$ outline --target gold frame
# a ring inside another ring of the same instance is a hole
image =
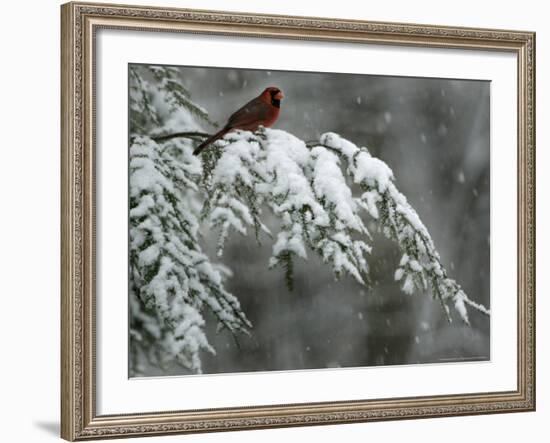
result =
[[[479,29],[282,16],[101,4],[69,3],[61,6],[62,145],[61,179],[61,436],[69,441],[113,437],[151,435],[325,424],[522,411],[533,411],[535,407],[535,34],[531,32]],[[518,377],[516,391],[455,395],[235,408],[98,416],[95,407],[95,183],[94,160],[94,35],[98,28],[110,28],[297,39],[505,51],[516,53],[518,61]]]

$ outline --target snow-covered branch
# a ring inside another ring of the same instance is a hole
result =
[[[199,221],[203,189],[198,185],[202,176],[202,163],[192,153],[193,148],[192,137],[182,138],[144,135],[149,132],[153,134],[181,133],[202,134],[202,129],[190,114],[198,112],[196,105],[191,111],[178,104],[186,99],[185,91],[174,78],[175,73],[166,68],[131,67],[130,72],[130,113],[132,134],[129,154],[130,162],[129,260],[130,264],[130,344],[132,348],[131,372],[135,375],[141,374],[144,364],[158,366],[175,361],[195,372],[201,372],[201,351],[214,352],[204,332],[205,322],[203,311],[208,310],[215,316],[219,326],[233,333],[247,332],[251,325],[242,311],[238,299],[226,290],[225,282],[232,272],[220,264],[213,263],[202,250],[199,239]],[[156,82],[147,82],[147,76],[151,77],[151,68]]]
[[[372,248],[370,235],[361,217],[362,211],[373,219],[385,236],[395,241],[402,252],[402,258],[395,272],[395,279],[401,282],[402,291],[410,295],[415,290],[428,291],[442,303],[447,317],[451,320],[448,306],[452,305],[465,323],[469,323],[467,305],[485,314],[490,314],[486,308],[470,300],[455,280],[449,278],[426,228],[403,194],[397,189],[391,169],[381,160],[371,156],[366,148],[361,148],[333,133],[324,134],[317,143],[306,143],[281,130],[266,129],[257,134],[242,132],[232,133],[211,149],[205,160],[206,173],[204,183],[208,196],[202,216],[213,226],[219,228],[218,254],[222,254],[225,240],[232,230],[247,235],[247,226],[253,227],[257,236],[261,230],[269,232],[262,219],[262,208],[268,208],[281,219],[280,231],[275,234],[270,266],[283,266],[288,284],[292,285],[292,268],[295,257],[307,259],[309,251],[318,254],[332,269],[337,279],[346,273],[363,285],[367,285],[369,268],[367,257]],[[353,197],[351,182],[361,188],[361,195]]]
[[[136,332],[141,329],[150,333],[156,341],[156,347],[162,348],[163,360],[177,360],[194,371],[201,372],[200,351],[205,350],[214,353],[203,331],[204,321],[201,311],[206,308],[214,314],[220,325],[233,333],[247,330],[251,325],[241,310],[238,300],[224,288],[224,279],[232,274],[226,267],[212,263],[201,250],[199,242],[197,183],[201,175],[201,168],[188,143],[177,142],[161,145],[146,137],[136,137],[130,149],[130,259],[133,315],[142,328],[133,325],[134,339],[139,342],[144,334]]]
[[[370,219],[387,238],[394,240],[402,254],[399,264],[391,270],[404,292],[431,293],[442,305],[449,320],[452,306],[465,323],[469,323],[468,307],[489,315],[487,308],[469,299],[457,282],[448,276],[428,232],[415,211],[396,187],[392,171],[384,162],[371,156],[366,148],[359,147],[334,133],[326,133],[317,141],[304,142],[285,131],[268,129],[256,132],[231,132],[197,157],[192,155],[193,148],[208,135],[200,123],[209,123],[207,111],[192,101],[175,68],[150,66],[130,66],[130,257],[130,320],[131,372],[135,375],[142,373],[143,365],[159,366],[175,361],[195,372],[201,372],[201,352],[214,352],[206,337],[204,311],[211,311],[219,326],[233,334],[248,332],[251,325],[241,308],[238,299],[225,288],[232,271],[211,259],[201,247],[201,231],[208,226],[218,231],[217,253],[222,256],[227,238],[233,233],[249,235],[252,231],[258,240],[273,242],[269,267],[282,267],[288,287],[292,289],[294,261],[316,254],[329,266],[337,279],[350,275],[359,285],[369,286],[369,255],[375,245],[364,221]]]
[[[416,289],[425,291],[431,289],[433,296],[442,302],[447,316],[450,322],[448,302],[452,302],[463,321],[469,325],[468,313],[465,304],[489,316],[489,309],[470,300],[455,280],[449,278],[429,233],[416,212],[408,202],[406,198],[396,187],[391,169],[382,161],[371,156],[366,148],[361,148],[333,133],[326,133],[321,138],[321,142],[337,150],[346,161],[348,174],[353,177],[355,183],[360,185],[363,193],[356,201],[371,217],[379,222],[379,227],[387,238],[396,241],[403,255],[394,275],[396,281],[402,282],[402,290],[409,295]]]

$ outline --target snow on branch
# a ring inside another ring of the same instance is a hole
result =
[[[330,263],[337,278],[347,273],[364,285],[368,269],[365,254],[371,251],[367,242],[369,234],[358,213],[356,204],[342,174],[338,157],[324,148],[308,149],[304,143],[284,131],[268,130],[258,136],[245,132],[234,133],[226,137],[227,142],[223,150],[210,154],[218,157],[205,168],[207,172],[205,183],[208,199],[205,205],[205,215],[211,226],[219,228],[218,254],[222,255],[224,243],[231,230],[247,235],[246,226],[253,226],[257,236],[260,231],[270,232],[262,221],[262,206],[266,205],[281,220],[281,227],[276,237],[270,267],[280,266],[284,268],[288,285],[292,288],[292,267],[295,256],[306,259],[308,249],[318,253],[326,263]]]
[[[248,132],[233,132],[208,150],[204,158],[203,184],[207,192],[207,199],[203,209],[203,219],[219,230],[218,255],[222,255],[226,237],[233,231],[247,236],[247,227],[253,228],[257,236],[264,231],[275,238],[269,266],[283,266],[288,286],[292,288],[292,269],[295,258],[307,259],[309,251],[318,254],[332,269],[337,279],[347,274],[363,285],[367,285],[369,268],[367,258],[372,249],[370,235],[361,217],[364,212],[373,219],[385,236],[395,241],[402,252],[402,258],[395,272],[395,280],[401,282],[401,289],[409,295],[416,290],[429,291],[442,304],[447,318],[451,319],[448,305],[452,305],[463,321],[469,325],[467,305],[489,316],[488,309],[470,300],[455,280],[448,277],[430,235],[418,215],[395,185],[392,171],[384,162],[371,156],[366,148],[361,148],[333,133],[325,133],[317,143],[306,143],[282,130],[265,129],[255,134]],[[273,235],[262,221],[262,208],[267,208],[282,220],[279,232]],[[349,180],[361,189],[361,196],[353,196]]]
[[[130,199],[129,229],[131,374],[138,375],[147,370],[147,365],[159,367],[175,361],[195,372],[201,372],[201,352],[215,353],[206,336],[204,312],[211,311],[219,326],[235,334],[249,331],[251,325],[241,308],[238,299],[225,288],[231,271],[206,255],[201,246],[201,229],[206,225],[219,231],[217,253],[222,256],[226,240],[233,232],[248,236],[252,230],[259,242],[267,236],[273,243],[269,266],[283,268],[287,284],[292,289],[294,261],[316,254],[331,268],[337,279],[347,275],[362,285],[369,285],[368,256],[372,249],[372,239],[363,220],[369,217],[387,237],[395,241],[402,253],[401,261],[393,273],[405,293],[430,292],[442,305],[449,320],[451,306],[467,324],[469,307],[489,315],[485,307],[469,299],[457,283],[447,275],[428,232],[415,211],[396,187],[391,169],[382,161],[371,156],[366,148],[361,148],[333,133],[324,134],[319,141],[305,143],[287,132],[268,129],[256,132],[232,132],[204,151],[200,158],[192,155],[194,146],[208,136],[200,123],[211,123],[206,111],[192,101],[177,69],[159,66],[131,65],[129,70],[130,106]],[[359,196],[352,193],[360,188]]]
[[[222,265],[214,263],[202,250],[200,243],[199,220],[202,203],[202,187],[198,186],[202,176],[202,164],[192,153],[192,140],[200,139],[203,133],[197,119],[207,120],[207,112],[190,101],[188,92],[177,79],[178,71],[165,67],[130,66],[130,138],[129,191],[130,337],[131,354],[130,371],[135,376],[147,371],[147,366],[157,367],[176,362],[194,372],[201,372],[201,351],[215,353],[206,338],[204,311],[210,311],[220,326],[235,335],[239,332],[248,332],[251,325],[244,314],[236,297],[225,289],[226,280],[231,276],[231,271]]]
[[[188,143],[175,141],[160,145],[149,138],[139,136],[134,139],[130,149],[130,261],[134,316],[145,330],[151,332],[160,347],[167,361],[174,359],[196,372],[200,372],[201,366],[199,352],[204,350],[214,353],[203,331],[204,321],[201,312],[205,307],[214,314],[220,325],[233,333],[247,330],[251,325],[242,312],[238,300],[224,288],[224,280],[231,272],[224,267],[213,263],[201,250],[198,239],[199,233],[198,213],[197,184],[201,174],[201,166]],[[149,324],[160,324],[152,329]],[[141,329],[134,326],[134,331]]]

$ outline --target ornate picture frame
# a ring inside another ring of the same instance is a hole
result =
[[[528,411],[535,410],[535,34],[531,32],[461,28],[427,25],[384,23],[335,19],[265,15],[71,2],[61,6],[62,31],[61,198],[61,350],[61,437],[70,441],[114,437],[122,437],[344,423]],[[112,29],[124,32],[164,32],[231,37],[258,37],[274,39],[385,45],[416,48],[465,49],[511,53],[517,57],[517,380],[516,390],[389,398],[197,409],[177,411],[168,410],[145,413],[128,410],[118,414],[97,414],[96,348],[96,251],[99,246],[96,235],[97,187],[96,154],[96,73],[95,69],[96,33],[101,29]]]

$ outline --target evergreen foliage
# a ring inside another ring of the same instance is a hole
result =
[[[172,139],[159,143],[144,135],[138,135],[141,130],[162,132],[175,127],[195,130],[201,127],[182,110],[182,88],[169,86],[174,82],[174,73],[164,68],[152,68],[157,82],[147,82],[145,77],[152,72],[146,67],[132,68],[131,99],[131,129],[136,131],[131,136],[129,158],[130,178],[129,215],[130,237],[130,343],[132,350],[131,373],[139,376],[144,361],[156,367],[175,361],[195,372],[201,372],[200,351],[216,352],[209,344],[204,332],[204,318],[202,312],[205,308],[214,314],[220,326],[234,334],[240,331],[247,331],[251,325],[240,308],[238,300],[224,288],[224,280],[231,275],[230,270],[219,264],[213,263],[202,251],[199,240],[199,225],[201,190],[198,185],[202,172],[201,162],[193,154],[190,140]],[[154,103],[170,103],[173,107],[167,112]]]
[[[357,146],[334,133],[325,133],[318,141],[306,143],[285,131],[264,128],[255,133],[237,131],[227,135],[196,157],[191,154],[204,131],[200,123],[211,123],[205,110],[193,102],[176,69],[156,66],[131,66],[130,71],[130,249],[130,315],[131,375],[143,373],[144,365],[161,366],[175,361],[194,372],[201,372],[201,352],[214,352],[204,332],[204,310],[211,311],[220,326],[233,334],[248,333],[251,326],[240,306],[238,299],[224,288],[232,270],[210,260],[201,247],[201,226],[218,231],[217,254],[222,257],[227,238],[234,232],[245,236],[253,232],[258,242],[272,241],[272,254],[268,266],[282,268],[288,288],[293,287],[293,265],[297,259],[307,260],[310,254],[317,254],[339,279],[347,275],[363,286],[369,286],[368,256],[374,246],[364,220],[373,221],[381,232],[396,243],[403,255],[397,269],[391,271],[405,293],[428,293],[441,303],[450,321],[452,308],[465,323],[469,323],[467,306],[486,314],[489,310],[468,298],[457,282],[449,277],[429,234],[416,212],[396,186],[392,171],[384,162],[371,156],[366,148]],[[273,215],[278,225],[267,227]]]

